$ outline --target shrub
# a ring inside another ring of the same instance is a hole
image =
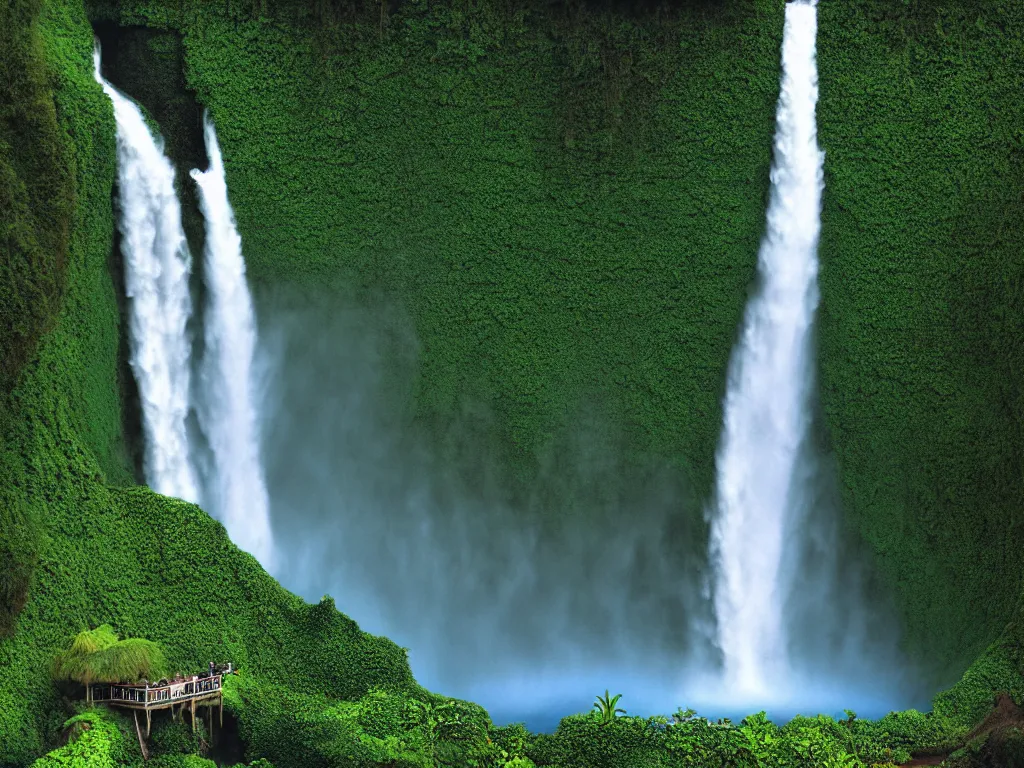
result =
[[[86,700],[91,698],[90,684],[94,682],[118,683],[145,678],[158,677],[166,672],[166,661],[159,644],[140,638],[132,638],[119,641],[112,628],[105,624],[91,630],[85,630],[76,635],[69,648],[55,657],[52,673],[55,680],[72,680],[83,683],[86,687]]]
[[[139,755],[133,739],[127,738],[114,715],[96,710],[90,710],[67,721],[64,728],[71,732],[71,738],[66,745],[49,753],[32,764],[33,768],[118,768]]]

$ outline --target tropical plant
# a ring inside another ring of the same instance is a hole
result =
[[[55,680],[72,680],[83,683],[86,688],[86,701],[91,701],[91,683],[96,680],[96,669],[93,660],[94,655],[117,642],[117,635],[109,625],[105,624],[91,630],[84,630],[76,635],[67,650],[55,657],[52,669],[52,675]]]
[[[626,714],[626,710],[615,706],[618,701],[621,697],[621,693],[611,698],[607,688],[604,697],[599,696],[593,706],[594,709],[598,710],[602,723],[605,724],[611,723],[616,717],[618,713]]]
[[[142,678],[153,679],[166,674],[167,666],[163,651],[157,643],[141,638],[129,638],[118,642],[94,655],[98,682],[118,682]]]
[[[788,765],[822,768],[859,768],[864,764],[856,755],[846,751],[845,746],[841,743],[848,734],[844,734],[844,728],[828,717],[820,715],[812,718],[798,716],[792,720],[780,731],[782,738],[778,744],[784,754],[788,756]]]
[[[146,677],[156,677],[166,672],[166,662],[163,652],[156,643],[138,637],[120,640],[110,625],[104,624],[92,630],[85,630],[76,635],[69,648],[55,658],[51,674],[55,680],[73,680],[86,686],[86,701],[91,703],[91,685],[96,682],[119,682]]]
[[[759,768],[766,768],[784,765],[784,760],[779,749],[782,739],[777,726],[768,719],[765,712],[761,711],[744,719],[739,731],[746,740],[745,748],[755,760]]]
[[[691,721],[696,717],[696,709],[688,708],[684,711],[681,707],[672,715],[672,719],[675,724],[679,724]]]

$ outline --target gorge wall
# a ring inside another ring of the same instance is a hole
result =
[[[487,406],[484,430],[518,465],[533,466],[555,436],[572,428],[582,401],[599,399],[632,455],[665,460],[685,474],[685,506],[693,513],[709,490],[726,364],[750,280],[763,221],[782,13],[775,2],[695,4],[671,13],[587,5],[556,7],[404,3],[394,8],[283,5],[264,15],[256,4],[127,2],[95,13],[128,24],[181,33],[186,81],[220,126],[251,276],[260,287],[332,283],[366,297],[387,296],[410,314],[419,346],[413,388],[416,415],[434,434],[453,435],[467,396]],[[911,646],[954,676],[1002,626],[1019,594],[1021,515],[1019,353],[1022,159],[1018,76],[1024,15],[1013,3],[912,2],[899,7],[866,1],[822,4],[819,47],[822,87],[820,120],[827,175],[822,247],[821,406],[849,523],[866,541],[888,588],[896,591]]]
[[[827,155],[821,255],[821,398],[837,460],[847,518],[860,529],[904,607],[909,637],[922,655],[945,659],[951,671],[966,664],[983,639],[998,632],[1020,591],[1021,482],[1020,322],[1024,321],[1020,258],[1024,237],[1024,121],[1019,97],[1024,11],[1011,3],[910,3],[898,8],[879,2],[822,3],[820,18],[820,136]]]

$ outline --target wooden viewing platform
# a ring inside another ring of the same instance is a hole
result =
[[[150,735],[152,711],[170,709],[173,717],[177,705],[179,716],[187,706],[190,710],[194,730],[197,706],[219,707],[220,722],[223,726],[223,709],[222,686],[224,674],[218,673],[211,676],[194,676],[182,681],[173,681],[162,685],[125,683],[121,684],[99,683],[91,684],[92,702],[146,712],[146,738]],[[211,731],[212,735],[212,715],[211,711]]]

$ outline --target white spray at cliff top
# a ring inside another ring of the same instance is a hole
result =
[[[190,460],[186,426],[189,404],[191,344],[186,331],[191,312],[189,289],[191,261],[181,221],[181,211],[174,187],[174,169],[162,150],[162,141],[152,135],[138,107],[100,76],[100,48],[97,42],[94,53],[95,78],[112,101],[115,115],[118,168],[121,245],[126,293],[130,301],[130,364],[138,386],[145,434],[144,471],[147,484],[159,493],[195,502],[198,498],[198,483]]]
[[[205,274],[208,302],[204,320],[205,344],[198,409],[201,427],[210,444],[213,466],[211,487],[208,492],[209,511],[223,522],[234,542],[253,555],[268,569],[273,567],[273,543],[268,510],[268,495],[260,457],[257,415],[253,382],[253,358],[256,341],[255,317],[246,278],[241,240],[228,198],[224,166],[213,123],[208,114],[204,118],[204,133],[209,162],[208,171],[191,170],[191,175],[199,187],[201,208],[206,221]]]
[[[724,657],[725,686],[735,698],[756,701],[771,699],[792,685],[784,617],[785,591],[781,576],[787,526],[809,498],[800,467],[810,426],[810,397],[814,380],[811,329],[818,302],[817,263],[824,154],[818,149],[815,110],[818,94],[816,64],[816,2],[787,3],[782,51],[782,73],[766,234],[759,253],[760,290],[747,306],[741,340],[732,357],[724,406],[724,427],[717,458],[717,485],[710,544],[711,559],[714,566],[714,602],[719,645]]]

